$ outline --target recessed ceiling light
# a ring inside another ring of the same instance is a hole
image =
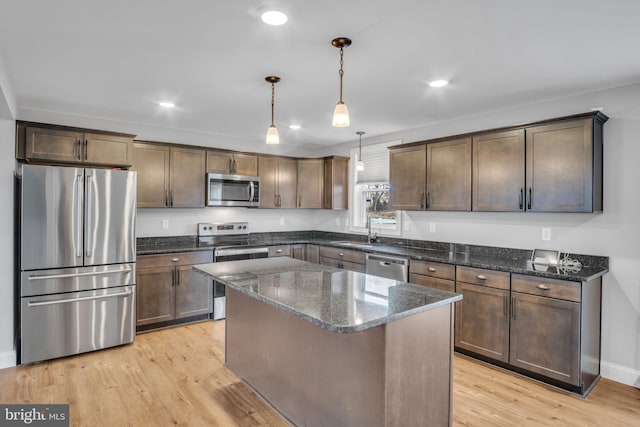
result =
[[[163,101],[156,103],[160,106],[164,108],[174,108],[175,106],[175,104],[171,102],[166,101]]]
[[[293,124],[288,126],[290,127],[288,128],[295,130],[301,129],[301,125],[297,125]]]
[[[437,88],[445,86],[449,83],[448,82],[447,80],[435,80],[430,82],[429,81],[429,86],[432,87]]]
[[[276,10],[269,10],[261,13],[261,18],[263,22],[269,25],[276,26],[282,25],[286,23],[288,19],[287,15],[283,12]]]

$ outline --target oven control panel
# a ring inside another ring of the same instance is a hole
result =
[[[232,222],[228,223],[198,223],[198,236],[202,237],[205,236],[238,235],[243,234],[249,234],[249,226],[248,222]]]

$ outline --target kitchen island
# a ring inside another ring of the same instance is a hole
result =
[[[283,257],[196,265],[194,269],[227,285],[226,342],[226,366],[255,390],[294,425],[315,426],[384,426],[417,425],[444,426],[451,424],[453,303],[462,299],[462,295]]]

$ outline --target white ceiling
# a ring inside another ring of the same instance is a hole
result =
[[[355,131],[363,130],[368,137],[507,108],[640,81],[640,0],[547,0],[525,1],[503,0],[325,0],[320,1],[266,0],[227,1],[215,0],[60,0],[0,0],[0,55],[18,106],[18,119],[32,111],[50,111],[137,124],[240,137],[252,142],[263,141],[270,119],[270,85],[263,80],[269,74],[283,78],[276,86],[276,122],[282,143],[294,147],[318,148],[356,140]],[[338,96],[339,51],[329,43],[340,35],[354,40],[344,53],[344,99],[352,116],[350,128],[333,128],[329,121]],[[289,22],[280,28],[262,24],[256,11],[259,6],[276,3],[289,14]],[[427,81],[445,78],[452,83],[441,89],[428,88]],[[154,104],[162,99],[174,101],[178,107],[168,112]],[[289,124],[303,125],[297,132],[287,128]]]

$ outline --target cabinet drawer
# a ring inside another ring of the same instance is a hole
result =
[[[279,245],[275,246],[269,246],[268,249],[268,256],[270,257],[285,256],[290,256],[290,245]]]
[[[472,284],[507,290],[510,289],[510,273],[483,269],[468,267],[462,267],[458,266],[456,269],[456,281]]]
[[[410,273],[423,275],[442,279],[455,280],[455,266],[453,265],[434,262],[415,260],[411,260],[409,268]]]
[[[330,258],[320,256],[320,264],[342,269],[364,273],[365,273],[366,269],[366,265],[364,264],[357,263]]]
[[[330,247],[321,246],[319,252],[320,257],[324,257],[347,261],[364,265],[366,261],[366,255],[364,252],[360,252],[356,251]]]
[[[427,276],[411,273],[409,277],[409,282],[411,283],[429,287],[451,292],[455,292],[455,283],[453,280],[449,280]]]
[[[518,292],[577,302],[581,302],[581,283],[577,282],[560,280],[514,274],[512,278],[512,290]]]
[[[184,252],[164,254],[138,256],[136,261],[137,263],[137,269],[160,267],[174,265],[189,265],[213,262],[213,251],[211,250],[204,251]]]

